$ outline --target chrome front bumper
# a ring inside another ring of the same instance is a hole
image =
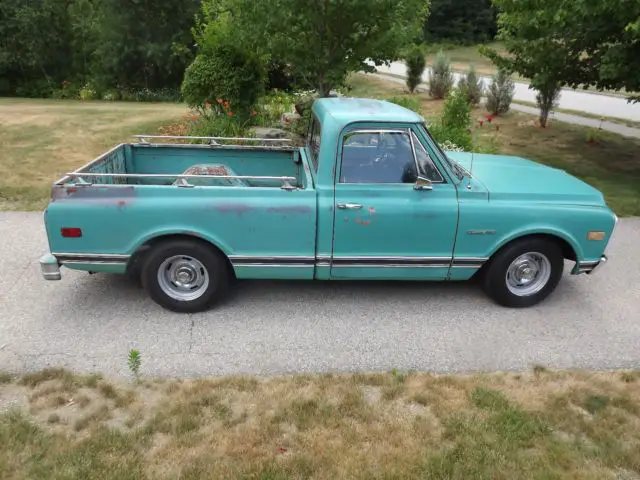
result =
[[[44,254],[40,259],[40,263],[41,271],[42,275],[45,280],[61,280],[61,276],[60,267],[58,261],[56,257],[50,254]]]
[[[607,255],[602,255],[599,261],[577,262],[571,273],[574,275],[583,274],[592,274],[608,261]]]

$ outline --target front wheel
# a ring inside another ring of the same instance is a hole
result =
[[[491,259],[483,277],[483,287],[486,293],[499,304],[509,307],[519,308],[532,306],[542,301],[554,291],[560,281],[564,267],[564,260],[561,249],[555,242],[542,238],[521,239],[507,246],[500,251]]]
[[[154,301],[165,308],[182,313],[193,313],[203,311],[209,308],[225,294],[229,281],[229,274],[227,262],[222,256],[201,242],[185,240],[177,240],[164,242],[156,246],[147,254],[141,274],[142,284]]]

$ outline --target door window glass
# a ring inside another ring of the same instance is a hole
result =
[[[400,131],[355,131],[345,135],[343,142],[341,167],[339,181],[341,183],[415,183],[417,179],[417,170],[409,133]]]

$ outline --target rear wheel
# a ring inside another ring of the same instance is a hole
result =
[[[229,280],[229,269],[225,258],[207,245],[197,241],[183,240],[174,240],[157,244],[146,256],[142,270],[141,279],[144,287],[155,302],[170,310],[182,313],[192,313],[206,310],[223,297],[227,291]]]
[[[483,277],[483,287],[486,293],[498,303],[505,306],[519,308],[532,306],[542,301],[554,291],[560,281],[564,267],[564,260],[561,248],[554,242],[544,238],[533,237],[522,239],[509,244],[493,256]]]

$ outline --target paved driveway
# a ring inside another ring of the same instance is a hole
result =
[[[98,275],[65,271],[62,282],[41,281],[37,260],[46,246],[40,213],[0,213],[0,303],[0,370],[23,371],[58,365],[82,371],[97,371],[127,375],[126,358],[129,348],[139,348],[143,359],[142,371],[146,374],[183,376],[240,373],[268,374],[290,372],[414,369],[449,372],[478,370],[525,369],[536,363],[557,367],[595,368],[640,367],[640,252],[637,241],[640,236],[640,219],[622,219],[611,249],[612,260],[595,275],[564,278],[554,296],[542,305],[525,310],[511,310],[494,305],[473,284],[248,282],[238,286],[232,298],[212,312],[187,316],[167,312],[154,304],[140,288],[118,276]]]

